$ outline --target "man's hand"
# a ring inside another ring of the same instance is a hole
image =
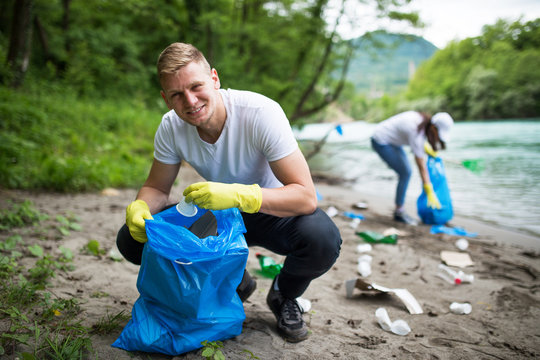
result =
[[[133,238],[140,243],[144,243],[148,241],[145,229],[145,219],[153,219],[147,203],[142,200],[134,200],[126,209],[126,223]]]
[[[432,208],[441,209],[441,205],[433,189],[433,187],[431,183],[427,183],[423,185],[423,187],[426,193],[427,199],[427,203],[428,207]]]
[[[259,211],[262,203],[262,192],[260,186],[256,184],[251,185],[237,184],[230,184],[215,182],[199,182],[191,185],[186,188],[183,193],[187,202],[192,202],[202,208],[214,210],[221,210],[236,207],[242,212],[251,213],[255,213]]]
[[[424,145],[424,151],[429,155],[435,158],[439,156],[438,155],[437,153],[432,147],[429,143],[430,142],[425,142]]]

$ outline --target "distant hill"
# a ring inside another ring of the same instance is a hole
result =
[[[353,40],[358,48],[350,64],[347,80],[354,84],[357,91],[374,98],[379,97],[384,93],[394,94],[402,90],[406,87],[410,75],[412,75],[420,63],[430,58],[438,49],[435,45],[416,35],[409,35],[395,34],[377,31]]]

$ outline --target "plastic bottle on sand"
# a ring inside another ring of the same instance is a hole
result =
[[[472,283],[474,280],[474,275],[470,274],[465,274],[462,270],[456,271],[440,263],[438,267],[440,271],[436,274],[441,278],[450,283],[458,285],[464,283]]]
[[[260,273],[264,276],[272,279],[279,274],[283,266],[282,264],[277,264],[271,257],[262,255],[263,254],[257,253],[256,252],[256,257],[258,258],[261,268]]]

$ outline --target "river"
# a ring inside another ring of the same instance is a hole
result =
[[[455,214],[536,236],[540,236],[540,121],[512,121],[457,122],[453,128],[451,141],[447,145],[447,150],[439,152],[444,163]],[[359,121],[342,124],[343,134],[339,135],[332,124],[313,124],[305,126],[302,130],[295,129],[295,135],[306,154],[314,141],[321,139],[330,131],[329,135],[320,152],[309,160],[311,170],[351,180],[353,189],[361,193],[377,195],[393,200],[397,180],[394,172],[388,168],[371,148],[369,139],[373,131],[375,124]],[[408,146],[407,149],[413,169],[413,175],[410,182],[406,200],[407,204],[415,204],[421,190],[421,181]],[[463,161],[472,160],[472,164],[477,164],[479,169],[464,166]]]

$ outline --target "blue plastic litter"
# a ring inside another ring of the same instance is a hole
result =
[[[153,353],[161,353],[175,356],[202,347],[201,342],[205,340],[211,341],[224,340],[240,334],[245,316],[243,305],[236,291],[243,275],[248,255],[248,249],[243,234],[246,230],[240,212],[236,208],[212,212],[217,220],[217,235],[200,238],[186,229],[207,211],[201,208],[195,217],[185,217],[177,212],[177,208],[173,207],[153,216],[153,220],[146,220],[146,229],[148,240],[144,247],[137,283],[140,296],[135,303],[132,310],[132,318],[112,346],[131,351],[141,351]]]
[[[343,215],[350,218],[354,219],[356,218],[362,220],[366,218],[361,214],[356,213],[352,212],[344,212]]]
[[[471,237],[475,237],[479,234],[476,233],[468,232],[464,229],[459,227],[449,227],[442,225],[433,225],[431,228],[430,233],[433,234],[442,233],[451,235],[462,236]]]

